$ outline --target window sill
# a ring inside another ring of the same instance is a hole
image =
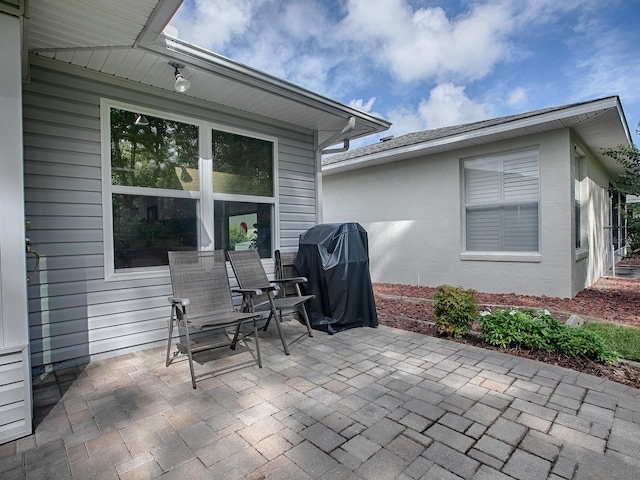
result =
[[[109,282],[116,281],[138,280],[143,279],[148,279],[165,277],[169,278],[170,275],[168,266],[160,266],[158,267],[132,268],[132,269],[121,270],[107,273],[105,281]]]
[[[590,252],[586,249],[582,249],[580,248],[575,250],[575,260],[576,262],[584,259],[588,257]]]
[[[460,255],[460,260],[465,261],[478,261],[501,262],[539,263],[541,262],[541,257],[540,253],[526,252],[518,253],[520,252],[462,252]]]

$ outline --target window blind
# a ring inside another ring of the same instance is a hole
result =
[[[464,161],[466,236],[466,251],[538,251],[539,199],[539,157],[537,148]]]

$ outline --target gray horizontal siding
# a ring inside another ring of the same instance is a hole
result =
[[[315,171],[312,133],[293,126],[258,123],[255,116],[188,100],[165,92],[129,90],[110,84],[107,76],[102,83],[59,70],[33,66],[31,71],[32,81],[24,85],[25,209],[32,226],[28,233],[34,249],[41,255],[39,270],[28,287],[32,366],[36,371],[62,365],[84,362],[93,356],[110,354],[151,345],[165,339],[169,309],[167,301],[171,288],[168,274],[150,279],[104,282],[104,261],[101,170],[100,97],[207,120],[220,124],[278,137],[278,149],[280,241],[282,248],[297,246],[299,234],[315,223]],[[27,264],[29,272],[35,267],[35,258],[30,254]],[[273,268],[272,262],[267,262],[266,269]]]

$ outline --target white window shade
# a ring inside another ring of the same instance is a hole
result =
[[[537,150],[527,150],[464,161],[466,236],[466,251],[493,251],[538,252],[539,214],[538,210],[539,194],[539,159]]]

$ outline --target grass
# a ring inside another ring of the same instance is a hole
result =
[[[589,322],[584,324],[584,328],[600,335],[608,346],[619,354],[621,358],[636,361],[640,361],[640,329],[601,322]]]

